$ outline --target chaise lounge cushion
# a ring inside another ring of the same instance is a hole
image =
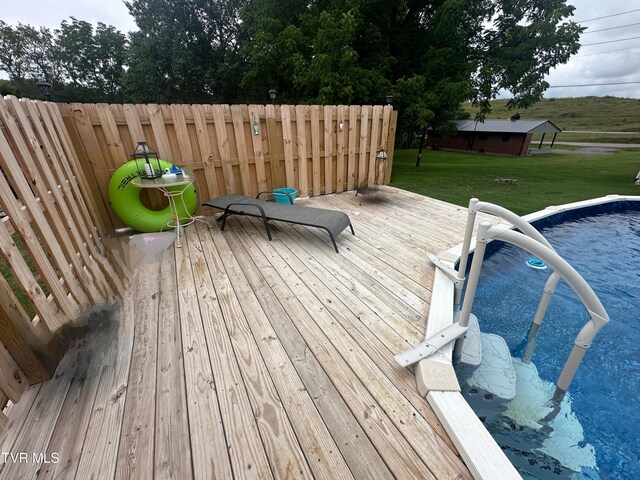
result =
[[[282,204],[255,199],[236,194],[227,194],[203,203],[204,205],[225,211],[218,220],[222,220],[221,229],[223,229],[228,215],[244,215],[262,218],[270,241],[271,238],[268,221],[273,220],[319,228],[327,230],[337,253],[338,250],[335,239],[345,228],[350,227],[353,234],[353,229],[349,216],[343,212],[303,206]]]

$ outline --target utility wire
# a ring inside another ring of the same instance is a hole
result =
[[[623,28],[633,26],[640,25],[640,23],[631,23],[633,24],[629,24],[618,26],[612,27],[596,30],[582,32],[582,34],[587,34],[601,32],[606,31]]]
[[[593,43],[587,44],[581,44],[581,46],[590,46],[604,44],[613,43],[630,40],[636,39],[640,39],[640,35],[635,37],[631,37],[622,39],[606,41]]]
[[[636,84],[640,84],[640,81],[633,81],[631,82],[620,82],[608,83],[586,84],[563,85],[554,85],[547,87],[550,88],[568,88],[579,87],[602,86],[619,85]]]
[[[634,9],[634,10],[623,12],[618,13],[605,16],[597,17],[589,19],[577,21],[574,22],[576,23],[584,23],[596,20],[613,17],[627,14],[635,12],[640,11],[640,9]]]
[[[622,51],[636,49],[640,48],[640,45],[636,46],[624,48],[623,48],[615,50],[604,51],[595,53],[585,54],[578,54],[573,56],[572,58],[577,57],[581,57],[579,58],[585,57],[603,54],[610,53],[616,53]]]

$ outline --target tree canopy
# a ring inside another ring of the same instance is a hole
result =
[[[0,21],[0,68],[9,78],[0,88],[36,96],[35,81],[43,79],[54,85],[54,100],[161,102],[265,102],[269,89],[276,88],[278,103],[383,104],[386,94],[394,95],[394,106],[401,111],[399,129],[409,139],[428,126],[445,126],[450,119],[461,116],[460,104],[470,100],[480,107],[480,117],[490,110],[490,101],[503,89],[512,93],[511,105],[523,109],[541,99],[548,85],[543,79],[552,67],[565,62],[578,51],[581,27],[570,20],[574,9],[563,0],[317,0],[313,2],[293,0],[131,0],[126,3],[140,30],[125,35],[111,26],[99,23],[97,27],[73,17],[54,30],[19,24],[12,26]]]

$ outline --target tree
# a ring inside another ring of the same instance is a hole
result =
[[[237,53],[238,48],[239,10],[244,4],[244,0],[179,0],[170,3],[162,0],[132,0],[127,5],[141,31],[130,34],[129,70],[127,76],[127,90],[138,101],[190,102],[233,99],[237,95],[238,77],[237,67],[240,63]]]
[[[126,57],[126,37],[114,27],[99,23],[95,31],[90,23],[76,20],[73,16],[69,21],[63,21],[59,29],[52,31],[43,27],[37,29],[29,25],[18,24],[14,27],[0,21],[0,70],[7,72],[16,92],[23,96],[40,97],[35,83],[43,79],[53,85],[56,99],[63,101],[121,101],[122,81]]]
[[[62,21],[60,28],[56,32],[56,43],[66,79],[74,86],[83,89],[93,91],[100,100],[117,101],[121,96],[126,56],[127,41],[126,36],[113,27],[99,22],[95,30],[92,24],[71,17],[70,21]]]
[[[259,99],[263,98],[270,87],[275,86],[284,101],[318,103],[380,103],[391,86],[383,71],[362,65],[358,51],[354,48],[359,34],[361,18],[353,2],[336,2],[328,9],[321,1],[308,7],[305,2],[291,1],[284,6],[279,2],[258,2],[257,10],[245,13],[244,22],[243,52],[249,63],[249,69],[243,80],[243,87],[248,94]],[[291,22],[287,25],[282,22],[283,17]]]
[[[62,71],[52,32],[44,27],[37,29],[29,25],[19,24],[14,27],[0,20],[0,69],[8,73],[10,79],[20,85],[29,80],[44,80],[53,84],[60,82],[62,78]]]
[[[264,91],[274,84],[288,98],[295,100],[364,103],[381,101],[388,85],[394,85],[395,105],[400,109],[401,129],[409,141],[428,124],[448,130],[450,120],[461,114],[459,107],[462,102],[473,101],[481,106],[481,116],[488,112],[489,102],[502,88],[511,91],[514,96],[512,106],[523,108],[539,100],[548,86],[542,79],[553,66],[566,62],[579,48],[578,39],[581,27],[567,20],[574,10],[562,0],[364,0],[318,0],[312,3],[293,0],[255,0],[243,15],[244,51],[250,67],[243,86],[259,85]]]
[[[585,29],[572,22],[561,23],[573,14],[574,7],[566,4],[564,0],[530,0],[522,2],[513,2],[504,0],[496,3],[489,13],[497,16],[492,26],[484,31],[478,50],[478,67],[473,79],[477,94],[474,100],[481,106],[481,113],[487,112],[490,108],[488,101],[495,96],[500,89],[509,90],[514,96],[508,105],[519,108],[526,108],[541,99],[544,92],[550,86],[543,79],[553,66],[567,62],[579,49],[579,35]]]
[[[85,21],[80,21],[71,16],[70,21],[63,20],[57,32],[57,44],[60,50],[59,54],[63,65],[63,69],[66,77],[73,85],[90,88],[94,86],[95,80],[95,69],[94,64],[96,60],[96,51],[95,42],[93,36],[93,25]]]
[[[0,21],[0,69],[7,71],[12,82],[28,83],[41,78],[58,85],[57,91],[66,95],[116,101],[126,98],[140,102],[210,102],[265,101],[268,90],[275,87],[280,102],[303,103],[381,103],[391,90],[400,113],[399,133],[410,143],[429,125],[447,132],[453,119],[461,115],[460,104],[471,100],[480,106],[480,119],[490,110],[490,102],[502,88],[513,93],[511,105],[522,109],[539,100],[548,86],[543,79],[552,67],[567,61],[579,48],[578,38],[582,28],[569,20],[574,9],[561,0],[306,0],[132,0],[126,3],[140,30],[125,36],[112,27],[100,23],[94,31],[92,24],[72,18],[54,32],[25,25],[10,26]]]

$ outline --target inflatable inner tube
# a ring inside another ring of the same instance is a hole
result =
[[[166,229],[174,217],[169,206],[161,210],[152,210],[143,205],[140,198],[143,189],[133,186],[130,182],[141,174],[136,167],[136,162],[132,160],[119,167],[114,173],[109,182],[108,195],[113,210],[117,217],[126,225],[137,231],[145,233],[158,232]],[[181,218],[187,218],[195,212],[197,202],[195,189],[193,185],[183,186],[165,187],[170,191],[179,191],[184,190],[181,201],[179,196],[175,197],[178,215]],[[164,160],[159,160],[162,169],[171,168],[172,164]]]

